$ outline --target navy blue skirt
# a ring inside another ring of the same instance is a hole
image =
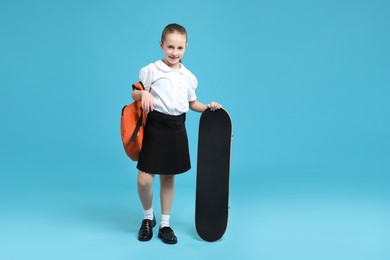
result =
[[[182,173],[187,171],[191,168],[188,143],[188,139],[185,125],[186,115],[185,113],[178,116],[167,115],[156,111],[148,113],[147,121],[145,127],[144,137],[142,147],[137,166],[139,170],[150,174],[173,175]]]

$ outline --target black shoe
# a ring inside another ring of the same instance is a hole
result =
[[[156,223],[156,221],[154,217],[153,216],[153,220],[145,219],[142,222],[138,235],[138,240],[141,241],[148,241],[152,238],[153,234],[153,230],[152,232],[153,227],[155,227]]]
[[[178,242],[173,230],[169,227],[162,227],[164,228],[160,228],[159,231],[158,236],[162,241],[163,242],[167,244],[176,244]]]

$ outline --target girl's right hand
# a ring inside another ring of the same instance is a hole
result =
[[[153,98],[151,94],[147,91],[142,91],[141,101],[142,107],[146,112],[147,113],[148,113],[154,110],[155,106]]]

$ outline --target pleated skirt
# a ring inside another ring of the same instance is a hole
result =
[[[174,175],[186,172],[191,168],[187,133],[185,125],[186,115],[185,113],[178,116],[167,115],[156,111],[153,111],[148,114],[141,151],[137,165],[137,168],[141,171],[151,174],[170,175]]]

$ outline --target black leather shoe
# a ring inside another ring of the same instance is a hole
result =
[[[156,221],[154,217],[153,216],[153,220],[145,219],[142,222],[138,235],[138,240],[141,241],[148,241],[152,238],[153,234],[153,228],[156,224]]]
[[[160,228],[159,231],[158,236],[162,241],[163,242],[167,244],[176,244],[178,242],[173,230],[169,227],[162,227],[164,228]]]

